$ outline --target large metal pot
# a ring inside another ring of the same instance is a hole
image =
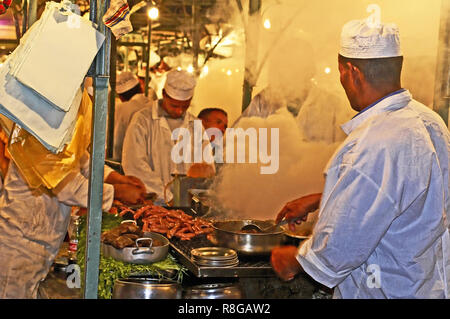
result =
[[[198,216],[204,217],[208,215],[211,211],[211,207],[213,206],[213,196],[210,190],[200,189],[189,189],[188,191],[190,198],[190,204],[191,212]]]
[[[232,221],[218,221],[213,223],[214,231],[212,235],[212,240],[215,245],[226,247],[236,250],[238,253],[246,255],[257,255],[270,254],[271,250],[275,247],[283,244],[285,238],[283,229],[278,228],[274,231],[266,233],[246,233],[241,231],[242,228],[247,225],[254,224],[264,229],[274,224],[274,221],[242,220],[236,220]]]
[[[111,257],[117,260],[130,263],[137,264],[147,264],[157,262],[162,260],[166,258],[168,254],[169,248],[169,242],[167,238],[160,234],[152,232],[144,232],[143,237],[136,240],[136,247],[126,247],[122,249],[117,249],[113,246],[101,243],[102,252],[105,257]],[[150,242],[150,247],[140,247],[139,244],[141,242],[146,242]],[[164,244],[160,246],[153,246],[153,240],[158,240]]]
[[[228,283],[216,283],[212,284],[205,284],[193,286],[186,289],[184,296],[185,299],[240,299],[244,298],[244,293],[241,288],[238,284]]]
[[[114,285],[112,298],[115,299],[182,299],[182,290],[181,286],[178,282],[169,280],[146,278],[126,278],[116,280]]]

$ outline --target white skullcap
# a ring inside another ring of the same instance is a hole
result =
[[[183,101],[191,99],[193,96],[194,90],[196,83],[194,76],[184,70],[175,70],[168,71],[164,88],[166,93],[173,99]]]
[[[160,62],[161,59],[159,55],[155,52],[151,52],[150,55],[150,68],[151,68],[155,65]],[[145,62],[144,61],[141,65],[141,66],[138,71],[138,77],[145,77],[146,75],[146,69],[147,63]]]
[[[131,89],[140,83],[138,79],[132,72],[126,71],[125,72],[121,72],[117,77],[116,86],[116,93],[121,94]]]
[[[400,45],[399,32],[398,27],[394,24],[376,24],[372,25],[366,20],[353,20],[344,25],[341,35],[341,46],[339,54],[345,57],[350,58],[367,59],[395,57],[402,56]]]

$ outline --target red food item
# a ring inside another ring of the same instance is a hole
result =
[[[212,226],[208,221],[197,218],[194,218],[180,210],[168,210],[160,206],[148,205],[141,208],[133,215],[135,220],[141,218],[143,223],[143,232],[148,231],[157,232],[165,235],[169,238],[175,237],[184,240],[189,240],[198,235],[207,234],[211,233],[213,230]]]

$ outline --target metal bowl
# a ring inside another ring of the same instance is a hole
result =
[[[232,220],[230,221],[218,221],[213,223],[214,232],[212,234],[212,240],[215,245],[226,247],[236,250],[238,253],[246,255],[261,255],[270,254],[271,250],[277,246],[283,244],[285,238],[283,229],[278,228],[274,231],[266,233],[246,233],[241,231],[243,226],[254,224],[263,229],[275,224],[273,221],[247,220]]]
[[[178,282],[169,280],[146,278],[125,278],[116,280],[114,285],[112,298],[115,299],[181,299],[182,295],[182,290],[181,286]]]
[[[185,299],[244,299],[244,293],[241,288],[238,284],[228,283],[216,283],[214,284],[207,284],[197,285],[186,289],[184,295]]]

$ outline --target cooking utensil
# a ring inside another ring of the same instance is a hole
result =
[[[181,299],[182,295],[182,289],[180,284],[175,281],[162,279],[144,278],[125,278],[116,280],[114,285],[112,298],[115,299]]]
[[[235,251],[231,249],[219,247],[202,247],[200,248],[196,248],[191,250],[191,255],[195,258],[203,259],[220,260],[228,260],[237,257],[236,251]]]
[[[281,226],[282,226],[288,223],[288,221],[287,220],[283,220],[278,223],[273,225],[270,225],[264,228],[262,228],[259,226],[255,224],[249,224],[242,227],[241,231],[255,231],[260,233],[264,233],[274,231]]]
[[[240,285],[231,283],[217,283],[213,284],[205,284],[193,286],[185,290],[184,297],[186,299],[240,299],[244,298],[244,293],[241,288]]]
[[[233,267],[240,263],[239,262],[238,257],[236,251],[228,248],[218,247],[204,247],[191,250],[191,255],[195,263],[201,266],[218,267]]]
[[[212,234],[212,240],[215,245],[226,247],[236,250],[238,253],[246,255],[258,255],[269,254],[273,248],[282,244],[285,239],[283,229],[278,229],[272,232],[266,233],[245,233],[240,230],[246,225],[254,224],[262,228],[266,228],[274,224],[269,221],[247,220],[233,220],[231,221],[218,221],[213,223],[214,232]]]
[[[169,242],[167,238],[160,234],[151,232],[145,232],[143,235],[144,237],[136,239],[136,247],[126,247],[122,249],[117,249],[110,245],[102,243],[102,252],[105,257],[111,257],[117,260],[130,263],[137,264],[147,264],[157,262],[162,260],[166,258],[168,254],[169,248]],[[150,247],[140,247],[139,243],[144,241],[150,241]],[[153,240],[158,240],[164,244],[160,246],[153,246]]]
[[[213,180],[212,178],[194,177],[190,177],[185,174],[177,174],[173,173],[170,175],[174,178],[164,186],[164,201],[167,206],[185,207],[189,207],[190,203],[190,196],[188,192],[189,189],[207,189]],[[167,190],[172,190],[172,203],[168,202]]]
[[[202,216],[203,217],[207,215],[211,212],[211,208],[213,205],[213,195],[210,190],[202,189],[188,189],[188,193],[190,197],[190,204],[191,212],[198,216]]]

